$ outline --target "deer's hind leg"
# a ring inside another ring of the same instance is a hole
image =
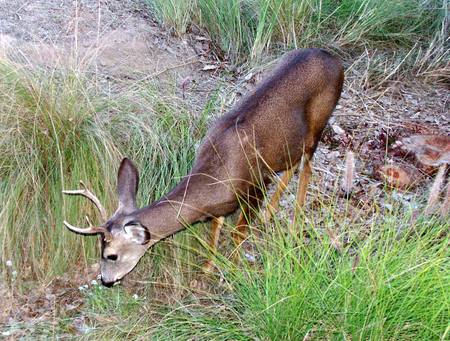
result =
[[[264,217],[266,221],[270,220],[275,213],[278,209],[280,199],[286,188],[290,180],[294,174],[296,168],[299,167],[299,177],[297,193],[296,199],[298,208],[301,208],[304,204],[306,197],[307,188],[311,178],[312,172],[311,163],[312,163],[310,154],[305,153],[302,157],[301,162],[288,170],[284,171],[279,181],[278,180],[277,188],[269,203],[265,212],[264,213]]]
[[[304,118],[307,124],[308,131],[303,142],[303,151],[299,169],[299,181],[297,195],[297,207],[301,208],[305,202],[307,189],[312,173],[311,165],[313,156],[324,129],[336,104],[339,97],[340,90],[337,92],[336,88],[330,87],[314,97],[310,99],[306,107]]]
[[[267,206],[267,207],[264,213],[264,217],[265,221],[269,221],[272,217],[277,211],[279,206],[279,201],[294,173],[297,166],[296,165],[288,169],[283,172],[279,181],[277,181],[277,187],[275,192]]]
[[[302,157],[299,168],[299,177],[297,193],[296,199],[298,208],[302,208],[305,202],[307,189],[312,174],[311,163],[312,163],[310,154],[305,153]]]
[[[216,253],[217,249],[220,232],[223,226],[225,218],[222,216],[217,218],[213,218],[211,225],[211,234],[209,242],[209,246],[212,253]],[[209,259],[203,264],[202,269],[205,272],[211,272],[215,266],[213,260]]]

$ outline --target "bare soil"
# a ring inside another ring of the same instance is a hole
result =
[[[157,80],[162,87],[175,84],[185,98],[189,98],[189,103],[203,105],[206,97],[204,93],[209,91],[216,86],[214,77],[209,73],[201,71],[205,61],[186,40],[173,37],[162,29],[149,14],[149,8],[139,0],[125,1],[116,0],[94,1],[83,0],[73,1],[17,0],[19,1],[0,1],[0,56],[5,55],[16,61],[50,68],[73,68],[94,73],[107,89],[140,80]]]

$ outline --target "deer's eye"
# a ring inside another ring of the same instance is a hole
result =
[[[108,260],[115,261],[119,258],[118,257],[116,254],[113,254],[109,255],[106,257]]]

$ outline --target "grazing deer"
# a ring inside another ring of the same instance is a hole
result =
[[[217,120],[210,129],[198,151],[192,170],[171,192],[156,202],[143,208],[136,208],[136,193],[138,189],[138,170],[128,158],[123,160],[118,171],[118,187],[119,205],[115,213],[107,220],[106,211],[93,193],[86,189],[63,192],[67,194],[78,194],[87,197],[97,206],[105,223],[99,227],[79,228],[63,222],[71,231],[85,235],[101,234],[101,275],[103,284],[109,286],[122,278],[133,269],[144,254],[152,245],[196,222],[212,219],[211,250],[216,251],[219,235],[225,216],[235,211],[244,202],[233,237],[235,243],[238,247],[246,237],[249,222],[256,209],[260,206],[263,194],[261,189],[275,173],[283,171],[277,190],[268,206],[267,218],[276,211],[279,199],[296,167],[301,161],[297,203],[300,208],[305,200],[306,190],[311,174],[311,160],[325,126],[340,96],[344,80],[343,68],[339,59],[320,49],[301,49],[286,53],[273,73],[250,94],[243,98],[226,114]],[[211,268],[212,262],[206,262],[205,269]]]

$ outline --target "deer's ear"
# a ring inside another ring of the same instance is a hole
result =
[[[133,164],[131,160],[124,158],[121,163],[118,173],[118,184],[119,206],[118,211],[123,214],[128,214],[135,210],[136,210],[136,194],[138,189],[139,177],[138,171],[134,164]]]
[[[150,240],[151,236],[147,229],[139,223],[137,222],[130,222],[124,226],[124,229],[126,233],[133,242],[143,245],[147,244]]]

